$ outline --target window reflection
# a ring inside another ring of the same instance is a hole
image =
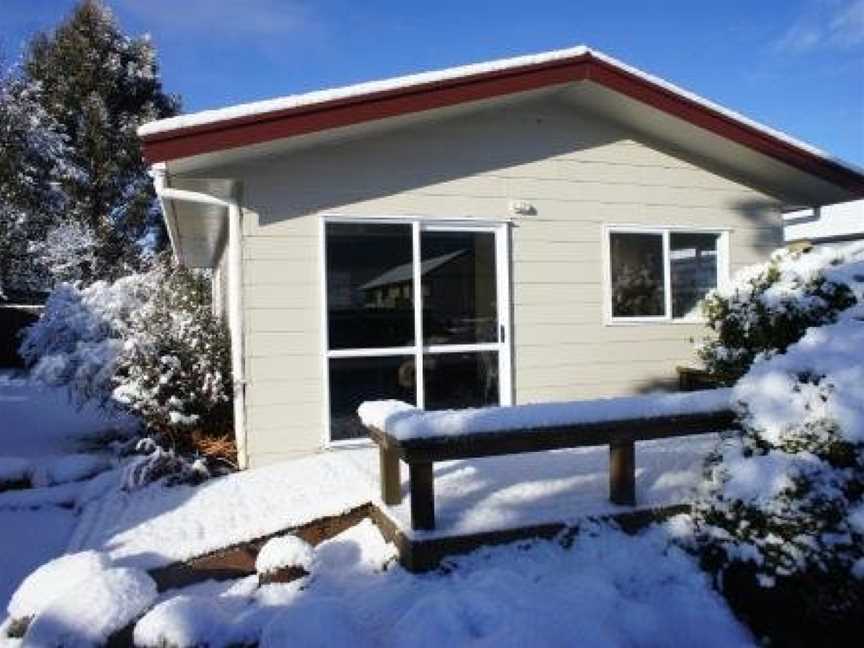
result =
[[[450,353],[428,354],[424,356],[424,372],[425,408],[430,410],[441,409],[454,409],[495,405],[499,404],[498,352],[477,352],[475,353]]]
[[[672,317],[677,318],[692,318],[699,316],[699,304],[709,291],[717,287],[718,265],[718,234],[704,233],[674,233],[670,234],[670,273],[672,288]]]
[[[412,257],[411,225],[350,224],[330,223],[326,227],[327,293],[329,347],[333,349],[408,346],[414,344],[413,300],[411,295]]]
[[[359,406],[364,400],[395,399],[412,404],[416,403],[416,375],[414,356],[391,356],[385,357],[335,358],[329,360],[331,439],[336,441],[367,437],[367,432],[356,413]]]
[[[421,234],[421,267],[423,302],[424,343],[428,345],[445,344],[461,344],[497,341],[497,294],[495,244],[495,234],[487,232],[429,231]]]
[[[663,316],[665,312],[665,285],[662,235],[658,234],[626,233],[614,232],[610,234],[610,246],[612,313],[613,317],[650,317]]]

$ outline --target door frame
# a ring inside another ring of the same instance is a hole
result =
[[[498,351],[499,383],[499,405],[513,404],[512,345],[512,323],[510,233],[511,220],[501,220],[408,216],[380,216],[372,217],[325,214],[319,218],[319,240],[320,310],[323,405],[323,448],[333,448],[370,445],[369,438],[331,441],[329,366],[330,359],[344,357],[383,357],[397,355],[413,355],[415,359],[417,405],[422,407],[425,395],[423,367],[424,353],[450,353],[492,351]],[[421,235],[423,231],[446,231],[487,232],[495,234],[496,266],[497,314],[499,326],[499,338],[497,342],[466,344],[423,345],[423,301],[422,290],[414,290],[414,310],[415,342],[412,346],[330,350],[327,293],[326,226],[333,223],[411,225],[412,239],[413,287],[421,286]]]

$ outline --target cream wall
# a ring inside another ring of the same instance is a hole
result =
[[[604,224],[686,225],[730,228],[731,270],[760,260],[782,242],[779,208],[772,198],[641,142],[623,128],[546,100],[434,123],[220,169],[218,174],[242,180],[244,219],[244,292],[248,447],[252,466],[321,449],[324,421],[321,340],[320,214],[508,219],[511,199],[528,200],[537,213],[513,217],[512,238],[513,363],[515,402],[586,398],[643,391],[672,384],[675,365],[692,361],[690,338],[702,334],[700,326],[671,324],[605,326],[602,305],[602,230]]]

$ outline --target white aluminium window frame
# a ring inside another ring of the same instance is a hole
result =
[[[410,356],[415,358],[415,387],[418,407],[423,408],[425,393],[423,364],[425,354],[434,354],[497,351],[499,361],[499,396],[501,405],[510,405],[513,401],[512,360],[510,261],[510,220],[488,220],[460,218],[389,216],[372,217],[325,214],[319,218],[319,258],[321,330],[322,347],[323,409],[324,422],[322,444],[324,448],[368,446],[372,442],[367,438],[332,440],[330,414],[330,359],[343,358]],[[495,234],[499,341],[484,343],[423,345],[422,290],[415,293],[414,308],[415,339],[413,345],[394,347],[347,349],[330,349],[327,289],[326,229],[328,224],[339,224],[406,225],[411,227],[412,245],[413,282],[416,287],[422,285],[421,268],[421,232],[428,231],[486,232]]]
[[[727,287],[730,281],[730,238],[731,228],[681,225],[671,225],[607,224],[603,226],[602,241],[602,269],[604,324],[608,326],[618,325],[661,324],[687,324],[702,323],[703,319],[699,317],[672,317],[671,267],[670,240],[672,233],[697,233],[718,235],[717,246],[717,276],[716,283],[718,288]],[[628,317],[614,316],[612,308],[611,264],[611,250],[610,241],[613,233],[647,234],[660,235],[662,242],[664,281],[664,316],[644,316]]]

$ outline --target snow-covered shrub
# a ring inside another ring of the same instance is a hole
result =
[[[186,446],[192,432],[206,437],[225,437],[232,429],[232,388],[230,362],[230,343],[226,325],[211,311],[209,283],[206,278],[182,268],[172,268],[164,271],[160,284],[152,296],[136,312],[129,314],[128,332],[118,359],[113,398],[142,419],[148,428],[161,435],[168,435],[176,445]]]
[[[26,331],[20,353],[30,367],[34,378],[54,386],[66,386],[77,402],[97,401],[109,409],[118,408],[139,418],[149,432],[182,451],[201,450],[207,454],[232,455],[230,437],[232,422],[232,385],[230,367],[230,344],[226,326],[212,313],[207,277],[163,262],[149,272],[125,277],[112,283],[97,282],[83,289],[79,284],[62,283],[50,295],[42,318]]]
[[[847,249],[838,251],[823,249],[800,252],[777,250],[768,262],[746,268],[738,273],[729,286],[716,289],[708,294],[701,306],[712,335],[698,343],[697,353],[708,371],[720,376],[735,377],[742,375],[760,354],[770,355],[782,351],[801,338],[807,328],[833,322],[838,313],[855,303],[855,297],[843,279],[831,272],[848,258],[861,258],[863,250]]]
[[[54,599],[45,609],[32,620],[24,637],[23,646],[61,646],[71,648],[106,645],[110,637],[138,618],[156,601],[158,596],[156,584],[146,572],[140,569],[124,567],[113,567],[96,574],[85,582],[80,583],[66,592],[66,596]]]
[[[123,341],[130,335],[129,325],[132,314],[140,309],[145,301],[151,298],[158,284],[158,277],[151,273],[132,275],[111,283],[99,281],[84,289],[77,284],[63,283],[54,289],[47,300],[43,314],[37,323],[26,330],[19,353],[29,366],[33,377],[52,386],[66,386],[79,403],[94,400],[109,406]]]
[[[104,552],[87,551],[62,556],[39,567],[24,580],[13,595],[7,609],[10,619],[15,623],[3,624],[0,639],[24,636],[23,646],[89,646],[104,645],[109,636],[140,616],[157,598],[157,585],[146,572],[140,569],[117,567]]]
[[[705,491],[692,512],[695,545],[727,594],[735,588],[740,599],[742,585],[752,600],[754,591],[767,590],[794,604],[813,627],[842,623],[864,613],[864,305],[858,304],[838,313],[817,304],[827,322],[809,329],[801,339],[784,350],[757,357],[752,367],[733,389],[743,433],[724,440],[708,463]],[[819,270],[835,287],[832,294],[845,294],[847,303],[861,298],[864,287],[864,259]],[[787,274],[804,276],[809,259],[796,257],[805,268],[792,268],[793,258],[786,261]],[[810,298],[799,294],[796,303]]]
[[[137,455],[125,467],[123,478],[123,490],[132,491],[154,482],[162,480],[167,485],[200,483],[210,477],[210,473],[204,461],[200,459],[190,460],[171,449],[164,449],[148,437],[138,441],[136,448]]]
[[[93,551],[86,551],[78,553],[63,555],[41,566],[24,579],[12,596],[7,607],[9,618],[18,619],[32,618],[40,612],[56,598],[64,597],[68,590],[92,578],[97,574],[109,568],[111,564],[109,557],[104,553]]]
[[[311,565],[314,557],[314,549],[309,543],[294,535],[286,535],[272,538],[266,542],[259,552],[255,564],[256,570],[259,575],[266,575],[283,569],[298,568],[308,573],[311,569]]]

